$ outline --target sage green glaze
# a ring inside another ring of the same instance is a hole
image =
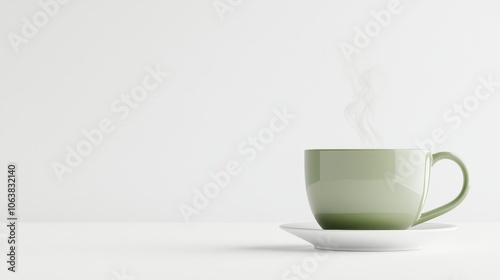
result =
[[[412,226],[426,221],[448,212],[462,202],[468,191],[468,173],[466,167],[460,159],[451,153],[443,152],[432,155],[429,150],[401,150],[379,149],[352,150],[305,150],[305,171],[307,195],[312,212],[319,225],[324,229],[406,229]],[[420,214],[425,200],[429,183],[431,166],[436,162],[445,158],[454,161],[460,166],[464,178],[462,191],[454,200],[447,204],[431,211]]]
[[[433,160],[432,165],[433,165],[440,160],[444,159],[448,159],[453,161],[458,164],[462,172],[463,176],[463,184],[462,189],[458,196],[455,199],[448,203],[435,209],[421,214],[418,220],[413,224],[416,225],[437,217],[453,209],[459,205],[465,198],[469,190],[469,177],[467,168],[465,164],[455,155],[451,153],[447,152],[440,152],[432,155]]]

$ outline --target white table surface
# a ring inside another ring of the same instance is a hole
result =
[[[88,279],[124,280],[181,279],[295,279],[348,279],[449,280],[496,280],[500,279],[500,223],[459,224],[459,230],[444,235],[430,243],[423,250],[400,252],[331,252],[321,255],[308,243],[280,229],[276,223],[214,224],[136,223],[21,223],[19,229],[18,273],[7,272],[5,262],[1,268],[0,279]],[[6,256],[5,229],[1,229],[1,255]],[[300,269],[301,274],[293,274],[292,268]]]

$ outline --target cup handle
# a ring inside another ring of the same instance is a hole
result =
[[[460,168],[462,172],[463,178],[463,183],[462,190],[456,198],[450,202],[444,205],[437,208],[421,214],[418,220],[413,224],[416,225],[425,222],[431,219],[435,218],[448,212],[456,207],[463,201],[467,194],[469,190],[469,176],[467,168],[465,164],[455,155],[451,153],[447,152],[440,152],[432,155],[432,166],[437,162],[443,159],[448,159],[456,163]]]

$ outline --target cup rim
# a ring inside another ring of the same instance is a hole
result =
[[[379,149],[373,148],[375,149],[368,149],[364,148],[362,149],[306,149],[303,151],[349,151],[353,152],[358,151],[362,152],[363,151],[427,151],[431,152],[430,151],[429,149],[419,149],[415,148],[403,149]]]

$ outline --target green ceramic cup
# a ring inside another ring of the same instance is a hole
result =
[[[305,169],[306,189],[310,207],[318,224],[324,229],[358,229],[362,230],[385,229],[406,229],[439,216],[451,210],[460,204],[466,196],[469,189],[469,178],[466,166],[457,156],[448,152],[440,152],[432,155],[429,150],[409,149],[313,149],[305,151]],[[442,206],[430,211],[422,213],[422,208],[424,204],[429,184],[431,167],[441,159],[448,159],[457,163],[463,173],[463,185],[460,194],[452,201]]]

